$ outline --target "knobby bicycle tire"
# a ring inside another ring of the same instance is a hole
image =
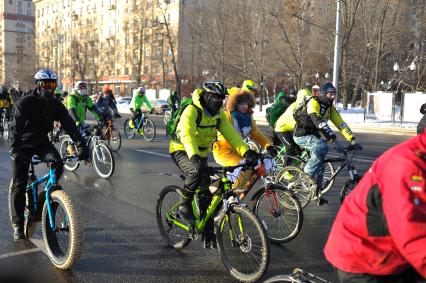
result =
[[[231,207],[229,211],[220,215],[215,227],[215,231],[220,255],[225,267],[235,279],[245,282],[254,282],[260,279],[266,271],[269,264],[269,245],[265,232],[261,223],[254,213],[246,207],[240,205],[236,205]],[[229,223],[235,221],[234,218],[237,218],[237,224],[233,224],[233,230],[237,235],[230,236]],[[261,248],[255,255],[253,250],[258,246]],[[253,262],[257,266],[251,270],[250,266]],[[239,231],[241,226],[244,231]],[[250,235],[248,235],[248,230],[250,230]],[[252,234],[250,228],[254,231]],[[240,220],[244,217],[244,221]],[[234,237],[234,241],[230,237]],[[233,246],[234,243],[238,246]]]
[[[157,225],[159,229],[161,236],[168,245],[174,249],[179,250],[185,248],[191,241],[188,232],[172,223],[169,223],[166,218],[166,214],[170,211],[172,207],[175,207],[173,212],[176,217],[179,217],[178,204],[180,197],[179,190],[181,189],[177,186],[173,185],[169,185],[162,189],[157,200],[156,209],[156,215]],[[178,233],[174,235],[177,239],[172,238],[173,233]],[[171,197],[169,201],[166,196]]]
[[[262,224],[266,232],[268,237],[272,242],[279,243],[284,243],[293,240],[299,233],[303,224],[303,210],[298,199],[294,195],[291,191],[280,185],[274,185],[274,187],[270,189],[271,194],[267,195],[266,191],[263,188],[263,193],[259,194],[258,198],[254,201],[253,211],[257,216]],[[274,207],[274,211],[269,211],[269,203],[278,204],[278,207]],[[268,209],[261,210],[262,202],[266,202],[266,208]]]
[[[72,267],[81,256],[83,252],[84,238],[84,231],[81,219],[73,203],[67,194],[63,190],[59,190],[52,192],[50,196],[53,216],[55,218],[56,226],[61,229],[58,231],[53,231],[50,226],[49,217],[46,202],[43,207],[41,225],[43,237],[50,260],[58,269],[68,269]],[[58,240],[63,237],[64,238],[68,238],[68,245],[66,249],[61,246]],[[57,216],[60,207],[66,213],[61,222],[57,220]]]

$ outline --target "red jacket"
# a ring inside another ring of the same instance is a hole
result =
[[[426,277],[426,194],[425,189],[426,167],[426,132],[390,149],[377,159],[352,193],[346,198],[337,215],[324,250],[326,258],[332,265],[341,270],[353,273],[364,273],[378,275],[384,275],[399,274],[411,265],[424,277]]]

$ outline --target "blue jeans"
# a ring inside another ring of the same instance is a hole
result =
[[[324,161],[328,152],[329,148],[326,141],[317,137],[313,135],[306,135],[308,136],[296,137],[294,135],[294,141],[300,146],[310,151],[310,157],[307,162],[304,168],[304,172],[311,176],[312,178],[316,179],[318,185],[321,186],[324,172]]]

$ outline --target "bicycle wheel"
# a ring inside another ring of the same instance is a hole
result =
[[[234,278],[241,281],[248,282],[253,282],[259,280],[266,271],[269,264],[269,245],[264,231],[262,225],[256,215],[247,208],[239,205],[235,205],[226,213],[222,213],[219,218],[215,230],[218,245],[221,258],[226,268]]]
[[[118,151],[121,147],[121,135],[118,129],[114,128],[111,128],[111,130],[108,135],[108,144],[113,152],[118,152]]]
[[[180,218],[179,209],[178,209],[180,198],[180,194],[178,193],[179,187],[174,185],[170,185],[163,188],[160,193],[158,200],[157,198],[156,213],[156,218],[158,227],[160,231],[161,236],[166,242],[169,246],[175,249],[179,250],[185,248],[191,241],[191,240],[187,231],[177,226],[172,223],[167,219],[167,214],[174,218]]]
[[[115,167],[115,162],[111,149],[106,144],[102,143],[96,143],[93,147],[91,152],[92,154],[92,160],[96,173],[102,178],[107,178],[111,177],[114,171]]]
[[[150,119],[146,118],[146,119],[142,127],[143,127],[143,137],[145,140],[150,142],[154,140],[156,135],[156,129],[154,124]]]
[[[130,120],[131,119],[126,119],[126,120],[124,124],[124,132],[127,138],[129,139],[133,139],[135,135],[135,128],[131,128],[129,124]]]
[[[52,229],[50,224],[49,215],[46,203],[44,204],[42,212],[42,219],[41,223],[42,233],[48,255],[52,263],[59,269],[69,269],[80,257],[83,251],[84,231],[80,218],[76,210],[74,205],[68,195],[63,190],[58,190],[51,193],[50,198],[51,209],[52,217],[55,222],[56,229]]]
[[[322,184],[325,184],[330,178],[331,180],[329,184],[325,187],[323,189],[320,194],[324,194],[330,190],[334,184],[335,180],[335,179],[331,179],[331,176],[333,175],[335,171],[333,166],[331,162],[327,162],[323,165],[325,166],[324,171]]]
[[[295,195],[301,204],[302,208],[307,206],[311,199],[314,193],[311,187],[305,182],[303,177],[306,175],[301,168],[294,166],[287,166],[282,170],[278,173],[277,177],[278,183],[291,190]]]
[[[68,145],[72,146],[73,147],[75,152],[77,152],[77,150],[70,137],[64,137],[61,142],[60,145],[59,151],[61,158],[64,158],[69,155],[69,152],[67,150]],[[77,170],[80,164],[80,160],[76,160],[72,159],[74,160],[66,160],[64,163],[64,168],[67,170],[72,172],[73,171]]]
[[[356,186],[360,180],[361,180],[362,176],[358,176],[353,180],[350,179],[346,181],[342,188],[340,192],[340,200],[342,204],[343,202],[346,197]]]
[[[299,201],[298,200],[291,191],[279,185],[275,185],[269,192],[263,191],[255,201],[253,210],[263,225],[269,239],[273,242],[280,243],[289,242],[297,236],[301,229],[303,222],[303,211]]]

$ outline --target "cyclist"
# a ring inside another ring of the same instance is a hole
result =
[[[269,125],[269,132],[272,139],[275,145],[280,145],[281,141],[273,129],[275,128],[277,121],[284,112],[288,109],[290,105],[296,101],[296,96],[295,92],[291,92],[287,95],[283,89],[277,95],[275,98],[275,102],[271,106],[266,109],[266,118]]]
[[[172,115],[180,105],[180,102],[177,91],[173,91],[170,95],[167,100],[168,105],[171,107]]]
[[[230,95],[226,103],[225,110],[226,108],[225,114],[230,123],[243,138],[251,138],[263,148],[265,148],[274,158],[277,154],[277,151],[272,145],[271,141],[264,135],[260,131],[257,127],[252,115],[253,115],[253,108],[255,105],[255,98],[253,94],[242,88],[236,93]],[[239,152],[232,147],[228,141],[224,138],[222,134],[219,134],[217,140],[213,145],[213,154],[216,162],[223,166],[234,166],[242,162],[243,159]],[[247,182],[252,173],[252,170],[245,170],[243,173],[239,168],[231,175],[235,176],[234,181],[233,188],[239,188],[241,191],[240,197],[244,198],[247,188]]]
[[[300,146],[295,143],[293,137],[293,133],[296,122],[294,116],[293,116],[295,108],[302,103],[303,103],[306,98],[312,95],[308,88],[298,91],[296,101],[291,104],[280,117],[276,120],[275,127],[275,133],[279,139],[282,145],[285,145],[286,153],[293,156],[298,155],[301,151]],[[286,159],[286,165],[290,165],[291,159]]]
[[[4,112],[6,114],[6,118],[9,119],[10,112],[13,105],[13,100],[6,87],[5,86],[1,86],[0,89],[0,113]]]
[[[376,160],[360,181],[357,186],[345,199],[336,217],[324,249],[325,258],[336,268],[340,282],[417,282],[421,280],[416,273],[419,273],[421,277],[426,278],[426,253],[424,249],[426,244],[426,133],[422,133],[404,142],[389,149]]]
[[[212,143],[216,139],[217,131],[219,131],[235,150],[251,164],[257,164],[258,157],[256,152],[248,148],[241,137],[232,126],[222,108],[227,91],[223,84],[218,81],[209,81],[202,84],[202,89],[195,89],[192,95],[193,104],[187,106],[182,113],[177,128],[176,132],[181,141],[178,142],[170,141],[169,151],[174,162],[185,175],[184,189],[182,193],[179,210],[183,219],[191,225],[194,223],[194,217],[191,205],[192,199],[197,188],[206,188],[210,185],[210,180],[207,168],[207,154],[210,150]],[[212,218],[206,226],[206,232],[204,236],[204,248],[216,248],[216,243],[213,231],[213,222]],[[205,211],[205,206],[201,208]]]
[[[110,110],[111,109],[112,109],[114,117],[115,118],[121,118],[121,116],[118,112],[118,111],[114,97],[108,85],[106,85],[103,92],[99,93],[95,104],[98,112],[101,116],[103,120],[105,122],[109,119],[111,119]]]
[[[82,138],[74,122],[63,105],[54,98],[54,91],[57,85],[57,77],[55,73],[49,69],[42,69],[36,73],[34,77],[36,84],[36,88],[32,90],[29,94],[22,97],[16,104],[11,125],[11,140],[10,153],[12,160],[13,167],[11,193],[11,210],[13,231],[15,240],[20,240],[25,238],[24,233],[24,215],[26,187],[28,180],[28,173],[29,165],[33,155],[39,155],[42,159],[52,161],[55,168],[55,173],[57,180],[61,176],[63,168],[63,164],[60,160],[60,156],[56,149],[49,141],[48,136],[48,132],[52,130],[54,121],[60,121],[63,127],[69,134],[78,147],[81,159],[87,159],[88,153]]]
[[[361,148],[361,145],[356,140],[347,124],[344,121],[333,105],[334,98],[336,94],[336,88],[328,81],[323,87],[323,91],[321,95],[308,100],[300,113],[300,115],[296,121],[294,132],[294,140],[296,144],[310,151],[310,157],[305,165],[304,170],[309,177],[307,181],[316,187],[315,192],[315,196],[320,206],[328,202],[328,201],[320,196],[319,191],[322,183],[324,168],[324,161],[329,149],[326,141],[320,138],[320,132],[324,135],[329,142],[335,142],[338,153],[343,151],[342,146],[336,142],[336,136],[327,123],[328,118],[338,128],[343,136],[350,142],[351,146]]]
[[[82,133],[85,128],[86,112],[88,108],[95,117],[95,118],[98,123],[100,120],[100,116],[97,110],[89,96],[87,94],[87,83],[83,81],[77,81],[74,86],[74,92],[68,95],[67,104],[68,111],[70,115],[74,120]]]
[[[153,113],[154,109],[154,108],[151,104],[147,98],[145,93],[146,91],[144,87],[139,87],[134,93],[130,104],[131,118],[129,125],[132,129],[133,128],[135,127],[134,121],[140,117],[142,113],[141,107],[145,104],[146,104],[150,111],[150,113]]]
[[[319,96],[320,94],[320,87],[318,85],[314,85],[312,88],[312,95],[315,96]]]

